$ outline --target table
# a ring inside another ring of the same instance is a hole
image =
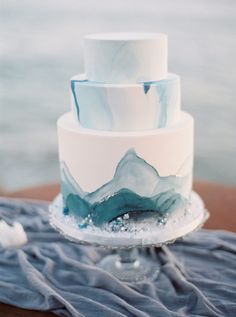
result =
[[[197,181],[195,181],[193,186],[195,191],[200,194],[205,203],[207,209],[210,211],[211,215],[210,219],[206,222],[205,228],[210,229],[220,229],[232,231],[236,232],[236,219],[235,215],[236,211],[236,187],[231,187],[213,183]],[[51,184],[29,188],[24,189],[16,192],[10,193],[7,195],[8,197],[26,199],[31,199],[51,201],[60,191],[59,184]]]
[[[210,229],[222,229],[236,232],[236,219],[235,215],[236,209],[236,187],[232,187],[211,183],[195,181],[194,184],[194,190],[200,194],[204,201],[207,209],[211,212],[211,216],[205,225],[205,228]],[[23,189],[19,191],[6,194],[6,197],[30,200],[42,200],[51,201],[56,196],[59,191],[59,184],[49,184],[51,185],[46,185]],[[56,316],[51,313],[40,312],[21,309],[0,303],[0,317],[45,317]]]

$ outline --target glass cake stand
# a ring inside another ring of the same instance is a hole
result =
[[[92,226],[80,229],[78,225],[73,217],[64,215],[62,197],[60,193],[49,206],[49,218],[51,226],[62,234],[65,238],[76,243],[104,247],[108,249],[115,249],[116,252],[106,256],[96,265],[112,274],[116,277],[123,281],[130,282],[136,282],[145,279],[155,279],[160,271],[160,264],[150,256],[142,254],[141,248],[154,246],[157,247],[164,247],[165,244],[174,243],[176,239],[180,238],[198,229],[200,229],[209,216],[200,197],[197,193],[192,192],[190,202],[186,210],[180,210],[170,215],[166,223],[158,225],[155,217],[144,218],[137,224],[131,224],[129,230],[116,232]]]

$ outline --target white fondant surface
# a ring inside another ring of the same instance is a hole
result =
[[[131,83],[160,80],[166,77],[167,71],[167,37],[165,34],[151,33],[108,33],[104,34],[94,34],[85,36],[84,44],[85,72],[89,80],[107,83]]]
[[[181,112],[180,120],[174,125],[168,128],[145,131],[127,132],[119,132],[99,131],[83,128],[74,118],[72,113],[68,113],[62,116],[58,121],[59,154],[60,160],[66,164],[72,176],[84,191],[91,192],[102,186],[113,178],[117,165],[126,152],[131,148],[135,150],[137,154],[156,169],[161,176],[166,176],[187,173],[192,173],[192,159],[189,159],[193,153],[193,118],[187,113]],[[186,159],[190,162],[186,168]],[[191,186],[189,182],[188,186],[190,192]],[[182,167],[184,165],[184,172]]]
[[[104,84],[86,80],[84,73],[71,78],[72,98],[72,110],[83,127],[97,130],[124,131],[144,130],[169,126],[174,123],[179,119],[180,109],[180,77],[174,74],[169,74],[164,80],[148,83],[126,84]]]

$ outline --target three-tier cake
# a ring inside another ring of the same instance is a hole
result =
[[[59,154],[61,169],[61,189],[64,207],[64,214],[71,216],[81,229],[91,226],[117,231],[127,231],[130,223],[143,222],[150,217],[156,219],[156,225],[164,224],[173,213],[183,213],[188,209],[192,183],[193,147],[193,118],[181,110],[180,101],[180,80],[178,75],[167,73],[167,38],[166,34],[146,33],[108,33],[85,36],[84,44],[85,74],[76,75],[71,80],[71,111],[58,119]]]

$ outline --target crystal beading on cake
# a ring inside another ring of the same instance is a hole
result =
[[[156,215],[157,224],[172,213],[187,210],[192,183],[193,141],[193,118],[180,110],[180,94],[179,79],[177,75],[167,73],[167,43],[165,35],[148,33],[118,33],[116,34],[102,34],[90,35],[85,38],[85,74],[73,77],[71,81],[72,112],[64,115],[58,121],[59,154],[61,167],[61,188],[64,205],[64,214],[73,216],[82,229],[88,225],[105,228],[107,224],[122,224],[120,228],[124,228],[123,224],[131,220],[139,221],[145,217]]]

